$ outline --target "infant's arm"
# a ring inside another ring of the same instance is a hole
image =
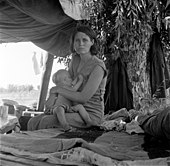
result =
[[[46,109],[48,109],[52,107],[55,103],[56,98],[56,94],[53,94],[51,93],[48,98],[46,102],[45,101],[45,105]]]

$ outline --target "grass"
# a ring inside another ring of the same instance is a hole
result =
[[[40,91],[36,90],[33,90],[29,92],[28,91],[12,92],[8,93],[10,92],[7,93],[7,92],[2,93],[1,91],[0,96],[0,102],[3,99],[8,99],[13,100],[17,102],[21,105],[29,106],[29,107],[33,105],[33,103],[38,102],[39,98]]]

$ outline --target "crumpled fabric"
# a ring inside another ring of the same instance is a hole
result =
[[[136,134],[144,133],[144,130],[140,127],[138,122],[137,121],[133,119],[131,122],[126,124],[126,132],[130,134],[131,134],[138,133]]]
[[[100,125],[101,128],[107,131],[113,130],[118,131],[126,130],[125,129],[126,122],[122,121],[122,119],[120,118],[116,118],[118,119],[105,121]]]

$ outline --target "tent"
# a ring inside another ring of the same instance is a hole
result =
[[[8,165],[13,165],[15,160],[20,165],[24,165],[23,163],[30,165],[86,165],[82,162],[88,162],[92,165],[143,165],[141,164],[150,165],[169,165],[169,158],[158,158],[150,156],[151,151],[145,152],[141,149],[147,145],[143,145],[143,135],[133,135],[128,135],[124,133],[112,131],[107,133],[96,139],[94,143],[87,142],[79,138],[67,139],[55,139],[58,138],[68,137],[67,133],[62,137],[57,133],[56,129],[47,130],[30,132],[20,135],[16,133],[7,135],[2,135],[0,143],[1,145],[1,151],[6,152],[5,154],[0,154],[4,161],[9,161]],[[0,0],[0,42],[2,43],[11,42],[30,41],[45,50],[49,53],[46,65],[46,71],[45,71],[42,84],[38,110],[42,110],[46,96],[48,86],[48,82],[53,62],[53,56],[59,56],[63,57],[69,53],[68,45],[69,41],[69,37],[76,25],[77,20],[88,18],[82,9],[82,5],[80,0],[75,1],[71,0]],[[88,130],[86,133],[88,137],[92,135]],[[157,153],[162,154],[162,149]],[[151,148],[153,152],[157,152],[156,150]],[[11,153],[14,156],[7,156]],[[152,160],[147,160],[150,158],[155,158]],[[166,156],[170,154],[167,151]],[[23,158],[27,158],[29,160],[24,160]],[[121,160],[127,160],[122,162]],[[48,161],[45,163],[42,161]]]

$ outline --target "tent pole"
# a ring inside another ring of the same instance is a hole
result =
[[[46,53],[48,54],[47,57],[46,63],[45,65],[45,69],[42,77],[41,86],[39,98],[38,106],[37,110],[40,111],[44,111],[44,105],[45,103],[48,90],[49,83],[52,69],[54,57],[52,54]]]

